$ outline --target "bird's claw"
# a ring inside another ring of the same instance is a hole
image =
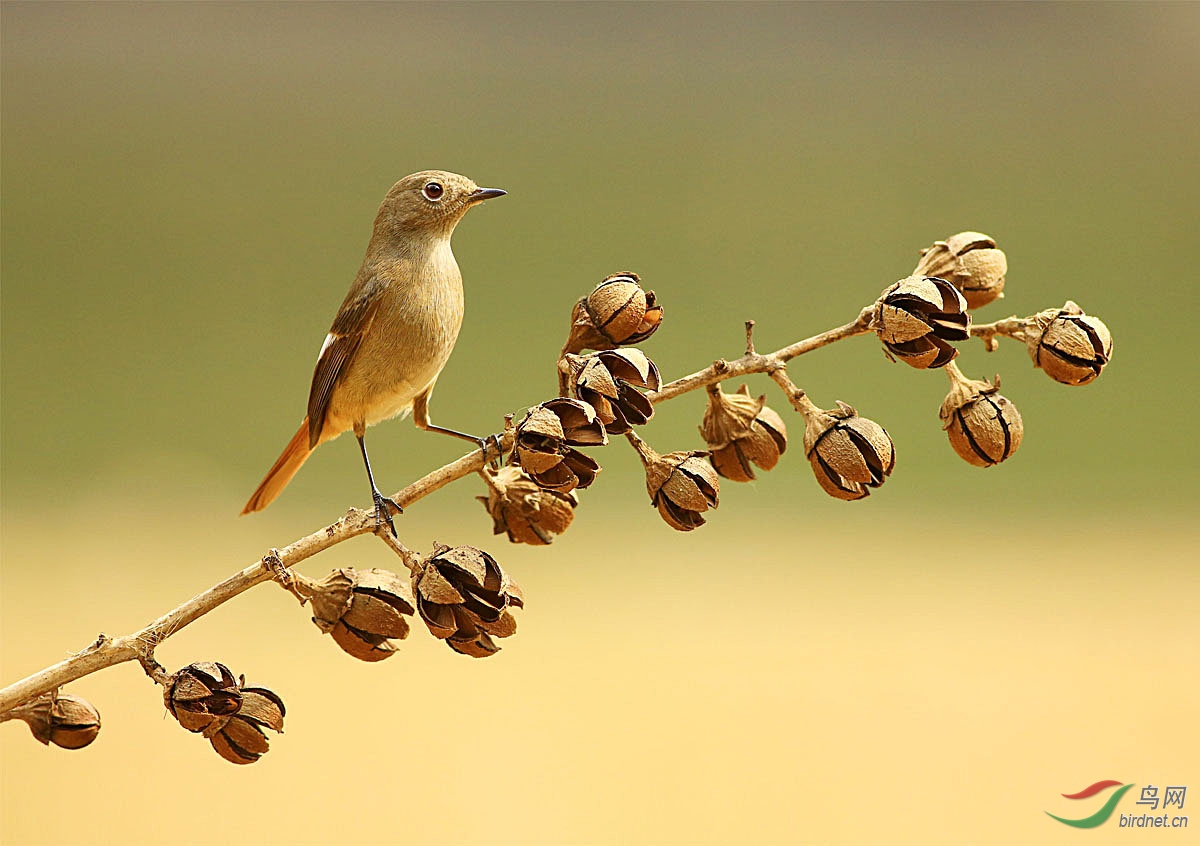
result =
[[[394,538],[398,536],[392,517],[392,509],[397,514],[403,514],[403,508],[392,499],[383,495],[378,490],[374,490],[373,495],[375,507],[375,527],[377,533],[385,521]]]
[[[499,435],[494,433],[482,438],[478,439],[478,444],[483,454],[484,462],[497,471],[500,467],[500,463],[503,456],[503,451]]]

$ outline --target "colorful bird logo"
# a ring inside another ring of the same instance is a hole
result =
[[[1112,787],[1119,786],[1112,794],[1101,808],[1092,815],[1078,819],[1068,819],[1046,812],[1048,816],[1067,825],[1078,828],[1094,828],[1108,820],[1123,795],[1135,785],[1131,784],[1124,784],[1115,780],[1101,780],[1076,793],[1070,794],[1062,794],[1064,798],[1076,800],[1088,798]]]

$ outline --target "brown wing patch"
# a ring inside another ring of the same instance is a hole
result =
[[[335,318],[328,338],[316,365],[310,390],[308,405],[309,441],[310,449],[317,445],[325,421],[333,391],[342,373],[352,360],[373,320],[379,304],[384,283],[373,276],[364,284],[356,284],[352,287]]]
[[[315,448],[324,424],[333,390],[346,364],[351,360],[361,341],[362,335],[356,334],[351,336],[334,337],[324,350],[318,361],[314,374],[309,396],[308,411],[309,449]]]

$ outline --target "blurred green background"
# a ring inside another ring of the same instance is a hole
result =
[[[1098,780],[1200,782],[1198,741],[1173,721],[1195,712],[1197,640],[1195,393],[1185,381],[1191,338],[1174,321],[1191,314],[1200,169],[1200,5],[686,5],[6,4],[2,6],[2,373],[0,497],[4,682],[27,674],[96,637],[131,630],[262,554],[366,501],[355,441],[326,444],[265,515],[234,517],[303,415],[314,356],[361,258],[379,200],[398,177],[421,168],[448,168],[511,194],[470,214],[454,238],[469,302],[463,332],[432,405],[438,423],[481,433],[549,394],[571,304],[610,271],[634,269],[658,294],[668,318],[646,349],[669,379],[741,351],[747,317],[764,351],[847,321],[916,262],[918,248],[966,228],[991,233],[1009,255],[1007,298],[978,314],[983,321],[1077,301],[1111,326],[1115,361],[1095,385],[1068,389],[1045,378],[1016,344],[963,346],[962,369],[976,378],[997,373],[1025,417],[1025,443],[1005,466],[980,472],[952,454],[936,418],[947,380],[887,362],[873,338],[858,338],[797,360],[791,373],[821,406],[842,398],[887,427],[899,449],[896,474],[868,500],[846,506],[819,492],[798,449],[752,486],[726,485],[708,527],[675,537],[647,506],[637,458],[619,442],[597,456],[606,468],[570,532],[548,550],[508,547],[472,499],[483,487],[468,479],[424,501],[402,519],[406,541],[486,544],[527,588],[521,633],[492,661],[468,662],[419,634],[382,667],[349,667],[279,592],[260,588],[162,647],[164,664],[220,659],[289,701],[289,732],[256,767],[235,771],[167,721],[137,670],[113,670],[72,687],[101,706],[106,730],[89,752],[43,751],[16,725],[0,730],[5,842],[159,842],[136,813],[93,794],[91,785],[156,774],[138,793],[169,816],[247,796],[225,841],[612,842],[1059,842],[1053,799]],[[382,487],[392,490],[462,452],[460,443],[418,433],[407,421],[373,429],[370,452]],[[644,434],[661,451],[699,447],[700,394],[664,405]],[[394,566],[383,547],[363,539],[306,566]],[[203,843],[211,830],[171,836]]]

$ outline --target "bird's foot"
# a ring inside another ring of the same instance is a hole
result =
[[[392,499],[383,495],[377,489],[372,491],[375,507],[375,531],[379,531],[385,522],[394,538],[398,536],[392,517],[392,511],[399,515],[403,513],[403,508]]]
[[[494,433],[482,438],[478,438],[477,442],[482,452],[485,463],[489,465],[495,470],[499,470],[503,456],[503,451],[499,434]]]

